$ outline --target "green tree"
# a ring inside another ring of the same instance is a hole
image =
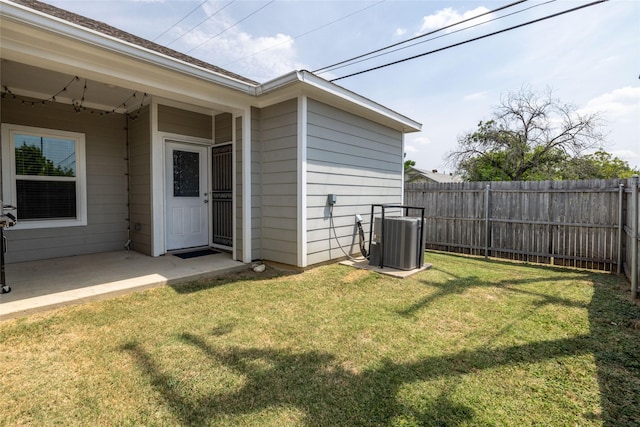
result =
[[[559,179],[600,179],[623,178],[628,178],[635,174],[640,174],[640,170],[631,168],[627,162],[603,150],[599,150],[592,154],[585,155],[574,159],[571,159],[563,170],[559,171]]]
[[[405,172],[411,168],[411,167],[415,166],[416,162],[412,160],[405,160],[404,163],[404,170]]]
[[[32,145],[23,145],[15,149],[16,171],[16,175],[45,176],[74,176],[74,172],[72,168],[63,168],[44,156],[40,148]]]
[[[411,167],[415,166],[416,162],[412,160],[406,159],[406,153],[404,153],[403,156],[404,160],[405,158],[404,165],[404,171],[407,172]]]
[[[459,174],[468,180],[533,180],[558,179],[568,163],[583,156],[585,152],[599,147],[605,139],[599,129],[601,122],[597,113],[580,114],[574,106],[562,103],[553,97],[550,89],[543,93],[537,93],[523,87],[519,92],[508,94],[496,108],[490,120],[479,122],[477,129],[462,136],[458,141],[458,148],[447,155],[447,161],[456,168]]]

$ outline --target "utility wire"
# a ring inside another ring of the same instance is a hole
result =
[[[311,71],[314,73],[329,71],[328,69],[367,56],[371,55],[414,40],[428,36],[447,29],[456,26],[492,13],[494,13],[517,5],[527,1],[528,0],[520,0],[495,9],[466,19],[446,26],[411,38],[364,54],[327,66]]]
[[[184,53],[188,54],[194,50],[199,48],[213,39],[219,36],[224,33],[230,29],[243,22],[263,9],[275,2],[275,0],[271,0],[271,1],[257,9],[253,12],[248,15],[220,32],[204,41],[186,52]]]
[[[209,1],[210,0],[204,0],[204,1],[194,8],[191,11],[178,21],[172,25],[151,41],[155,41],[157,40],[173,28],[174,28],[192,14],[203,5]]]
[[[204,23],[221,12],[226,8],[235,2],[237,0],[232,0],[221,8],[219,9],[211,15],[206,16],[206,18],[188,30],[183,33],[178,37],[173,40],[167,44],[166,45],[167,47],[172,44]]]
[[[308,31],[293,37],[292,40],[295,40],[302,37],[324,28],[355,15],[369,9],[379,5],[387,1],[388,0],[382,0],[373,4],[357,10],[351,13],[317,27]],[[288,42],[284,41],[279,43],[237,59],[222,66],[226,67],[237,62],[256,55],[269,50]]]
[[[399,45],[395,44],[390,46],[367,54],[361,55],[350,60],[341,62],[340,65],[326,67],[319,74],[332,71],[357,64],[363,62],[406,49],[431,41],[461,32],[483,25],[530,10],[534,8],[547,5],[558,0],[548,0],[547,2],[541,3],[513,12],[467,27],[462,28],[454,31],[427,39],[419,41],[410,45],[400,47],[399,48],[384,52],[385,49]],[[457,25],[466,21],[461,21],[451,25]],[[382,52],[377,55],[369,56],[376,52]],[[435,30],[429,34],[432,34],[441,30]],[[359,58],[363,58],[356,61]]]
[[[442,51],[486,38],[509,31],[536,23],[589,7],[609,1],[610,0],[598,0],[593,2],[566,10],[550,15],[510,27],[481,36],[470,39],[434,50],[400,60],[367,69],[330,80],[332,82],[383,68],[412,60],[418,58]]]

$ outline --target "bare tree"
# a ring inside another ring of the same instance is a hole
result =
[[[478,129],[459,138],[457,149],[448,154],[447,162],[458,170],[462,175],[471,180],[507,180],[550,179],[550,174],[562,167],[563,162],[579,157],[589,150],[600,147],[604,140],[604,136],[599,129],[602,123],[597,113],[580,113],[575,106],[561,103],[558,99],[554,98],[550,89],[538,94],[524,86],[519,92],[509,93],[495,110],[491,120],[478,123]]]

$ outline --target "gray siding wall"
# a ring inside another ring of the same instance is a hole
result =
[[[221,143],[228,142],[232,141],[232,113],[223,113],[215,116],[214,120],[215,124],[215,135],[214,139],[216,144]]]
[[[130,234],[132,242],[131,248],[136,251],[151,256],[152,217],[151,212],[151,158],[150,149],[151,145],[150,126],[150,114],[148,105],[140,113],[137,119],[129,122],[129,176],[131,228]]]
[[[87,111],[75,113],[72,107],[64,104],[48,103],[44,106],[30,107],[11,100],[2,100],[2,122],[30,126],[84,133],[86,144],[88,226],[21,230],[10,229],[6,231],[8,242],[7,262],[16,262],[76,255],[116,250],[122,250],[127,239],[127,215],[126,142],[126,116],[119,114],[91,114]]]
[[[242,211],[243,203],[242,170],[243,153],[242,140],[243,136],[242,129],[242,117],[236,117],[236,139],[235,143],[236,163],[236,226],[234,239],[237,257],[238,261],[243,259],[243,240],[242,229],[243,209]]]
[[[261,250],[261,226],[262,222],[261,213],[261,157],[259,135],[260,137],[260,109],[253,108],[251,112],[252,129],[251,140],[251,242],[251,260],[262,259]],[[235,237],[238,259],[242,259],[243,250],[242,246],[243,238],[242,233],[243,205],[242,168],[243,152],[242,148],[243,138],[243,132],[242,128],[243,118],[239,116],[236,120],[236,133],[237,135],[236,146],[236,212],[237,220],[235,233]]]
[[[368,239],[371,204],[390,203],[398,204],[402,202],[402,172],[403,168],[402,133],[322,103],[309,99],[308,104],[307,185],[307,261],[309,265],[343,257],[330,225],[330,211],[327,201],[327,194],[337,194],[337,202],[333,209],[335,231],[342,246],[347,253],[359,254],[357,231],[355,223],[355,214],[360,214],[364,220],[363,228]]]
[[[261,153],[261,212],[262,222],[261,247],[263,259],[297,266],[297,119],[297,99],[287,101],[262,109],[260,113]]]
[[[256,108],[252,108],[251,113],[252,128],[251,143],[252,154],[251,155],[251,168],[252,209],[251,213],[252,217],[251,221],[252,229],[251,235],[252,237],[252,260],[262,259],[261,243],[262,235],[262,225],[261,210],[262,199],[261,195],[262,189],[262,158],[260,138],[261,111]]]
[[[177,134],[202,138],[209,139],[213,139],[213,119],[211,116],[189,111],[163,105],[158,105],[158,130]]]

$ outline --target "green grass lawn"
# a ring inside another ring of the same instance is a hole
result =
[[[614,275],[527,265],[428,252],[427,259],[435,267],[403,281],[339,265],[329,265],[292,275],[270,269],[264,274],[249,272],[224,278],[150,290],[104,301],[89,303],[0,323],[0,425],[149,425],[340,426],[377,425],[404,426],[424,425],[541,426],[640,425],[640,308],[629,301],[628,283]]]

